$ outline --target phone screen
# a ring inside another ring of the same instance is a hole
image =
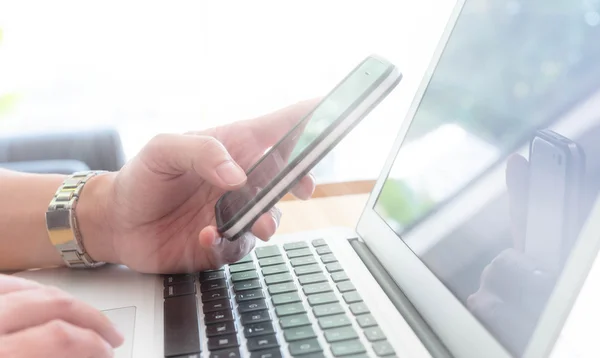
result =
[[[531,149],[529,171],[530,178],[528,188],[529,193],[525,249],[526,254],[531,257],[542,267],[551,270],[559,270],[562,258],[562,246],[565,239],[565,229],[567,174],[567,161],[569,157],[562,148],[540,137],[536,137],[533,141]]]
[[[310,114],[305,117],[258,161],[248,172],[245,186],[237,190],[226,193],[221,199],[217,208],[220,221],[224,224],[236,218],[237,215],[242,214],[255,199],[261,196],[271,183],[284,171],[287,166],[293,166],[296,159],[301,158],[304,152],[314,144],[351,110],[354,106],[388,75],[391,66],[375,58],[369,57],[356,68],[331,92],[324,98]]]

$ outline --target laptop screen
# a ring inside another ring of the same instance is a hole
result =
[[[373,208],[405,243],[503,346],[515,356],[522,356],[560,273],[600,187],[600,0],[466,0],[417,108],[407,133]],[[417,235],[426,224],[437,228],[438,236]],[[461,200],[472,204],[452,206]],[[442,215],[451,215],[452,220],[441,220]]]

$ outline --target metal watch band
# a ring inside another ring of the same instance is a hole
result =
[[[87,181],[92,177],[106,171],[87,171],[75,173],[66,178],[56,192],[48,207],[46,214],[46,220],[47,230],[51,241],[61,255],[67,266],[73,268],[95,268],[105,263],[95,261],[89,256],[85,250],[80,232],[79,232],[76,214],[76,208],[78,200]]]

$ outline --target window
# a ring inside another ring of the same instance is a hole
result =
[[[393,0],[359,1],[306,1],[294,3],[276,1],[228,2],[223,1],[133,2],[111,1],[96,2],[62,1],[30,3],[26,1],[0,2],[0,132],[44,131],[101,126],[115,126],[121,134],[127,157],[132,157],[155,133],[197,130],[259,115],[303,99],[324,94],[364,57],[375,51],[398,65],[405,76],[397,90],[330,154],[316,170],[320,182],[375,178],[378,174],[455,2],[426,0],[405,2]]]

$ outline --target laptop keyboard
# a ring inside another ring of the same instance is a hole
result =
[[[295,357],[313,358],[329,356],[338,357],[393,357],[395,352],[342,267],[323,239],[317,239],[310,242],[303,241],[258,247],[242,260],[218,270],[201,272],[196,275],[173,275],[164,277],[164,293],[165,357],[199,358],[202,351],[208,350],[212,358],[233,358],[245,356],[260,358]],[[196,292],[195,280],[200,280],[200,293]],[[199,326],[205,328],[201,335]]]

